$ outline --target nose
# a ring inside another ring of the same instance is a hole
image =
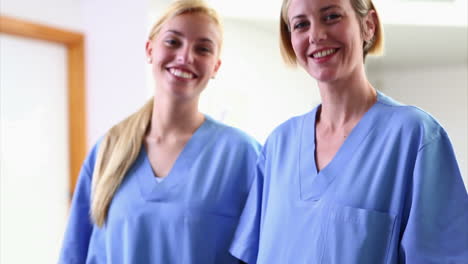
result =
[[[189,46],[185,46],[180,48],[177,54],[176,61],[182,64],[191,64],[193,61],[193,57],[192,50]]]
[[[309,41],[309,43],[314,44],[316,44],[326,39],[327,37],[326,27],[322,25],[319,23],[313,23],[310,28]]]

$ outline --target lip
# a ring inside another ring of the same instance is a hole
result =
[[[316,49],[307,56],[315,62],[321,64],[319,63],[324,63],[328,61],[336,55],[340,50],[340,48],[330,47],[326,47],[324,48]],[[334,49],[335,51],[334,53],[324,56],[325,57],[315,58],[313,56],[313,54],[326,50],[330,50],[328,49]]]
[[[167,68],[166,66],[166,71],[172,76],[177,79],[184,80],[192,80],[198,78],[198,76],[195,72],[190,69],[186,68],[188,67],[178,66],[168,66]],[[174,75],[174,74],[169,71],[172,69],[173,69],[189,73],[193,75],[193,78],[189,79]]]

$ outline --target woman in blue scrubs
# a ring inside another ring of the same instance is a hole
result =
[[[299,64],[318,82],[322,103],[307,114],[292,118],[279,126],[268,138],[259,157],[255,178],[231,248],[231,253],[249,264],[318,263],[336,264],[451,263],[468,264],[468,198],[449,138],[444,130],[434,118],[419,108],[402,104],[377,91],[369,82],[365,74],[364,61],[366,55],[382,51],[383,33],[377,12],[370,0],[284,0],[281,15],[281,45],[283,57],[290,64]]]
[[[240,263],[228,253],[228,249],[253,180],[253,173],[260,147],[256,141],[239,130],[222,124],[199,112],[198,107],[199,97],[210,79],[215,76],[221,63],[219,58],[222,41],[222,30],[217,13],[201,1],[193,0],[175,1],[153,28],[146,46],[146,52],[156,84],[154,98],[140,110],[112,128],[91,151],[82,168],[72,202],[69,221],[64,240],[59,263],[107,263],[118,264],[151,263],[168,264],[172,263],[215,264]]]

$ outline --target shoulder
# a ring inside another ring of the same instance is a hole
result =
[[[301,133],[305,124],[315,124],[316,111],[318,107],[315,107],[314,109],[306,113],[301,115],[295,116],[282,123],[275,128],[269,135],[265,144],[266,145],[276,144],[282,142],[289,142],[292,140],[297,140],[301,138]]]
[[[260,150],[261,146],[259,142],[254,138],[242,130],[238,128],[219,122],[208,116],[206,116],[208,122],[210,127],[217,132],[216,139],[217,144],[230,145],[228,146],[236,149],[241,148],[245,148],[253,150],[257,152]]]
[[[378,101],[377,103],[380,104],[383,111],[388,111],[391,115],[388,125],[390,129],[396,130],[402,132],[408,136],[418,137],[420,140],[420,145],[424,145],[433,141],[442,136],[446,136],[446,132],[440,123],[432,115],[420,108],[415,106],[403,104],[379,92]]]
[[[279,125],[273,130],[270,136],[280,136],[290,134],[292,130],[293,131],[301,128],[304,120],[308,117],[312,117],[313,113],[312,112],[316,113],[315,112],[315,108],[314,111],[312,111],[302,115],[292,117]]]
[[[91,176],[93,173],[97,158],[99,152],[99,148],[103,140],[104,136],[100,137],[88,153],[83,163],[83,167],[82,170],[83,170]]]

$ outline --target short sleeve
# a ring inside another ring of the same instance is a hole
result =
[[[91,180],[94,167],[95,157],[97,151],[95,146],[85,161],[81,169],[75,189],[70,209],[68,222],[63,241],[58,263],[65,264],[85,263],[87,256],[89,242],[93,227],[90,217],[90,206]]]
[[[258,160],[254,179],[249,191],[249,194],[245,205],[232,243],[230,249],[231,254],[237,258],[249,264],[256,263],[258,250],[260,230],[260,226],[262,203],[263,184],[264,166],[264,156],[260,153]]]
[[[406,221],[400,244],[400,263],[468,263],[468,197],[451,144],[446,133],[442,132],[440,136],[420,148],[416,161],[413,173],[413,180],[411,189],[406,205]]]

